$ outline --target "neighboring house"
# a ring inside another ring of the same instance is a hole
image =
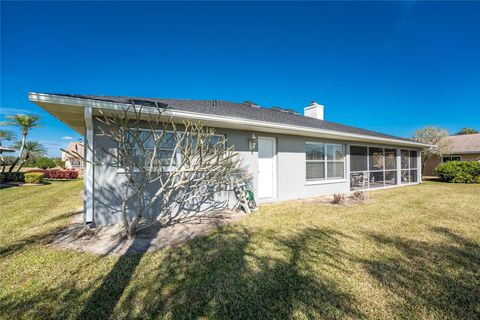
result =
[[[168,107],[164,113],[176,121],[194,120],[216,128],[216,134],[225,135],[229,146],[233,146],[252,175],[251,186],[259,203],[282,201],[357,190],[386,188],[420,183],[421,177],[420,150],[427,145],[412,140],[323,120],[323,106],[313,103],[304,109],[304,116],[290,110],[267,108],[245,103],[235,103],[213,100],[194,100],[160,99],[33,93],[29,93],[29,99],[86,137],[89,148],[85,149],[86,159],[103,158],[103,151],[117,148],[115,144],[99,134],[100,123],[95,117],[101,110],[120,111],[133,101],[138,105],[145,105],[145,113],[155,101]],[[86,224],[99,225],[119,222],[119,214],[111,214],[119,209],[119,204],[108,190],[115,190],[123,177],[117,168],[93,165],[88,160],[85,169],[85,205],[84,216]],[[256,136],[256,147],[248,142]]]
[[[449,141],[449,151],[441,157],[435,157],[427,160],[425,165],[424,172],[424,176],[430,176],[435,175],[434,170],[440,163],[451,161],[480,161],[480,132],[475,134],[470,134],[449,136],[444,138],[445,140]]]
[[[82,142],[70,142],[65,150],[70,152],[70,154],[66,152],[62,151],[61,155],[62,159],[62,161],[64,161],[66,170],[67,169],[74,169],[79,171],[83,171],[84,167],[84,162],[81,158],[71,155],[77,153],[83,156],[84,152],[84,147]]]

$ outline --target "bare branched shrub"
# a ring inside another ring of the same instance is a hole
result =
[[[233,186],[249,180],[245,170],[241,168],[238,153],[226,145],[226,138],[215,134],[215,130],[197,123],[187,121],[179,124],[164,115],[164,107],[155,102],[155,106],[143,107],[133,103],[119,112],[107,112],[98,111],[102,114],[96,117],[99,123],[100,136],[115,142],[117,148],[101,148],[106,157],[95,157],[93,164],[118,168],[123,174],[122,187],[107,191],[121,203],[120,213],[125,230],[129,236],[133,236],[139,223],[150,210],[154,209],[158,220],[164,224],[174,221],[184,208],[193,207],[198,211],[205,199],[212,199],[221,192],[232,190]],[[85,160],[83,155],[74,152],[71,154]],[[131,214],[131,207],[135,207],[135,213]],[[90,144],[84,144],[89,149]]]
[[[436,157],[440,157],[444,154],[450,152],[451,148],[451,141],[448,137],[448,131],[440,128],[434,127],[425,127],[415,131],[412,136],[413,140],[427,144],[431,146],[425,148],[421,151],[422,173],[425,168],[426,164],[429,159]]]
[[[344,205],[346,203],[345,194],[341,193],[335,193],[333,196],[332,204],[340,205]]]
[[[354,193],[353,191],[352,198],[356,201],[363,202],[367,200],[368,200],[368,193],[364,191],[355,191]]]

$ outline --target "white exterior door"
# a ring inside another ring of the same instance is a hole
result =
[[[275,155],[276,151],[275,140],[274,138],[260,137],[258,139],[258,198],[275,198],[276,171],[275,160],[276,159]]]

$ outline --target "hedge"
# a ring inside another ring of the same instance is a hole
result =
[[[472,161],[449,161],[451,162],[442,163],[436,167],[435,171],[442,181],[456,183],[480,183],[480,162]]]
[[[22,172],[2,172],[4,173],[0,173],[0,182],[24,182],[24,173]]]
[[[48,169],[46,170],[29,170],[28,173],[36,172],[39,173],[43,173],[45,179],[77,179],[78,177],[78,171],[74,170],[64,170],[52,169]]]
[[[39,184],[43,182],[44,177],[44,173],[36,172],[26,172],[24,176],[25,183],[34,183]]]

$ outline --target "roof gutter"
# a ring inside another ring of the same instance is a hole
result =
[[[392,143],[398,145],[421,147],[429,147],[429,145],[424,143],[372,136],[352,133],[348,133],[330,130],[313,128],[254,120],[223,116],[214,116],[206,114],[177,110],[167,110],[163,114],[176,118],[214,122],[215,123],[223,123],[245,127],[251,130],[260,128],[281,131],[285,133],[300,135],[324,135],[346,140],[364,140],[373,141],[379,143]],[[66,105],[84,108],[89,107],[97,109],[117,111],[122,111],[130,106],[127,104],[81,98],[71,97],[50,94],[30,92],[29,95],[29,100],[33,102]],[[141,112],[153,114],[157,111],[146,108]]]

